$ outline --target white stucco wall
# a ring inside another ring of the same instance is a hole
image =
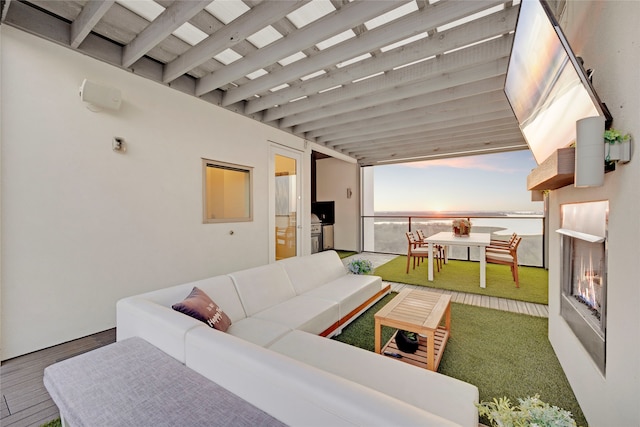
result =
[[[326,158],[316,161],[316,197],[318,201],[335,201],[334,248],[342,250],[359,250],[360,210],[360,202],[359,165],[334,158]],[[347,187],[352,190],[352,197],[347,199]]]
[[[560,263],[559,238],[556,233],[550,233],[549,264],[549,338],[573,389],[590,426],[640,426],[640,406],[637,401],[640,394],[640,271],[640,251],[638,245],[640,238],[640,157],[638,146],[640,139],[640,34],[637,21],[640,16],[640,2],[615,1],[597,2],[569,1],[561,24],[575,52],[584,58],[586,67],[595,69],[594,86],[601,99],[607,104],[614,118],[613,126],[634,136],[631,162],[617,167],[616,171],[606,174],[604,186],[595,188],[579,189],[569,186],[550,193],[550,231],[560,228],[560,204],[596,200],[610,200],[608,234],[608,265],[606,375],[602,376],[560,315]]]
[[[305,142],[298,138],[15,29],[2,24],[2,101],[2,188],[2,314],[2,360],[111,328],[115,326],[115,302],[122,297],[269,262],[268,191],[269,140],[303,150]],[[202,224],[202,157],[254,167],[253,222],[222,224]],[[77,94],[83,78],[121,89],[124,103],[119,111],[98,113],[88,110]],[[111,151],[113,136],[124,137],[128,149],[124,155]],[[303,182],[308,186],[309,149],[305,150]]]

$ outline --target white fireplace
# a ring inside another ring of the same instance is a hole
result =
[[[561,252],[562,256],[561,271],[561,284],[560,313],[603,375],[605,374],[606,360],[607,257],[607,226],[609,205],[607,201],[563,204],[561,207],[561,227],[557,232],[561,234]]]

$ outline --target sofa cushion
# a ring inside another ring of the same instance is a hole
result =
[[[209,328],[199,328],[188,334],[186,340],[187,366],[288,425],[309,427],[370,426],[454,426],[454,423],[379,392],[331,374],[225,333]]]
[[[337,303],[329,300],[304,296],[297,296],[260,312],[255,314],[253,317],[267,320],[284,325],[292,329],[298,329],[315,334],[319,334],[328,328],[339,320],[339,307]]]
[[[51,365],[44,370],[44,383],[64,419],[63,425],[80,426],[205,426],[218,425],[241,426],[284,426],[279,421],[220,386],[185,366],[142,339],[136,337],[117,342]]]
[[[478,413],[475,405],[478,401],[478,391],[477,387],[459,380],[406,363],[333,340],[298,331],[292,331],[271,345],[270,349],[320,369],[387,394],[412,405],[452,421],[463,426],[478,427]]]
[[[246,317],[244,310],[234,284],[230,277],[226,275],[221,275],[204,279],[144,293],[136,296],[156,303],[168,307],[182,300],[191,291],[193,287],[198,287],[208,295],[225,312],[232,322],[242,319]]]
[[[232,273],[229,276],[235,285],[247,317],[253,316],[256,313],[295,297],[295,292],[291,283],[286,273],[280,264],[274,263]]]
[[[271,344],[284,335],[292,330],[290,327],[267,320],[249,317],[233,323],[227,331],[230,334],[258,345],[265,347]]]
[[[203,291],[197,287],[194,287],[187,297],[182,301],[172,305],[173,309],[203,322],[213,328],[226,332],[232,322],[220,307]]]
[[[339,313],[340,319],[342,319],[380,291],[382,287],[381,277],[365,275],[345,275],[319,287],[311,290],[303,295],[306,296],[325,299],[337,302],[339,305]]]
[[[277,261],[285,270],[297,294],[300,295],[347,274],[346,269],[339,256],[335,251],[324,251],[315,254],[304,256],[289,258]]]

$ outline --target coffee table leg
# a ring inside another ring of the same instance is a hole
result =
[[[434,371],[435,361],[435,335],[434,331],[431,331],[426,334],[427,336],[427,369],[433,371]]]
[[[381,326],[380,321],[379,319],[375,319],[375,328],[374,332],[375,342],[375,353],[380,353],[381,351]]]

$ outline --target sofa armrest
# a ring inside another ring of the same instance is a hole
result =
[[[182,363],[185,363],[185,352],[184,348],[186,332],[194,328],[200,327],[209,328],[204,323],[172,309],[140,297],[130,297],[118,301],[116,305],[117,318],[116,339],[120,341],[135,336],[142,338],[162,350]]]

